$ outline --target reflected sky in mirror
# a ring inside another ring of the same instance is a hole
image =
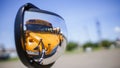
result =
[[[28,21],[30,19],[39,19],[47,21],[51,23],[53,27],[59,27],[61,30],[62,34],[66,37],[67,37],[67,32],[66,28],[67,30],[65,23],[63,19],[54,15],[43,13],[37,12],[25,11],[24,20],[24,26],[27,20]],[[26,29],[26,27],[23,28]]]

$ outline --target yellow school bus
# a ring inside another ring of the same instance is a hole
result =
[[[23,46],[23,47],[29,55],[37,55],[42,52],[42,49],[45,49],[45,54],[47,55],[51,54],[51,53],[56,47],[60,45],[60,44],[63,40],[63,37],[59,27],[55,28],[57,27],[53,28],[52,24],[46,21],[37,19],[31,19],[27,21],[26,24],[25,39],[26,37],[25,42],[26,40],[25,46]]]

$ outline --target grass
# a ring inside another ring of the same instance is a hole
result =
[[[72,54],[83,53],[83,48],[77,48],[71,51],[65,51],[65,54]]]
[[[77,48],[71,51],[65,51],[65,54],[76,54],[81,53],[85,53],[83,49],[84,48]],[[99,51],[105,49],[102,47],[95,47],[97,48],[93,48],[92,52],[94,52]]]
[[[94,50],[92,51],[98,51],[103,50],[103,47],[97,47],[92,49]]]
[[[15,58],[11,58],[4,60],[0,60],[0,62],[5,62],[14,61],[18,61],[20,59],[17,57]]]

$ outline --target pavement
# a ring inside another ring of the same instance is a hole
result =
[[[51,68],[120,68],[120,49],[112,49],[110,50],[102,50],[93,52],[85,53],[68,54],[66,54],[60,57],[56,62]],[[0,62],[0,68],[26,68],[20,61],[20,60],[16,61],[2,62]]]

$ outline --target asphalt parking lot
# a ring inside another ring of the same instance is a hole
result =
[[[120,49],[114,49],[110,50],[103,50],[94,52],[86,53],[69,54],[66,54],[60,57],[57,61],[52,67],[53,68],[120,68]],[[19,60],[17,61],[1,62],[0,64],[0,68],[26,68]]]

